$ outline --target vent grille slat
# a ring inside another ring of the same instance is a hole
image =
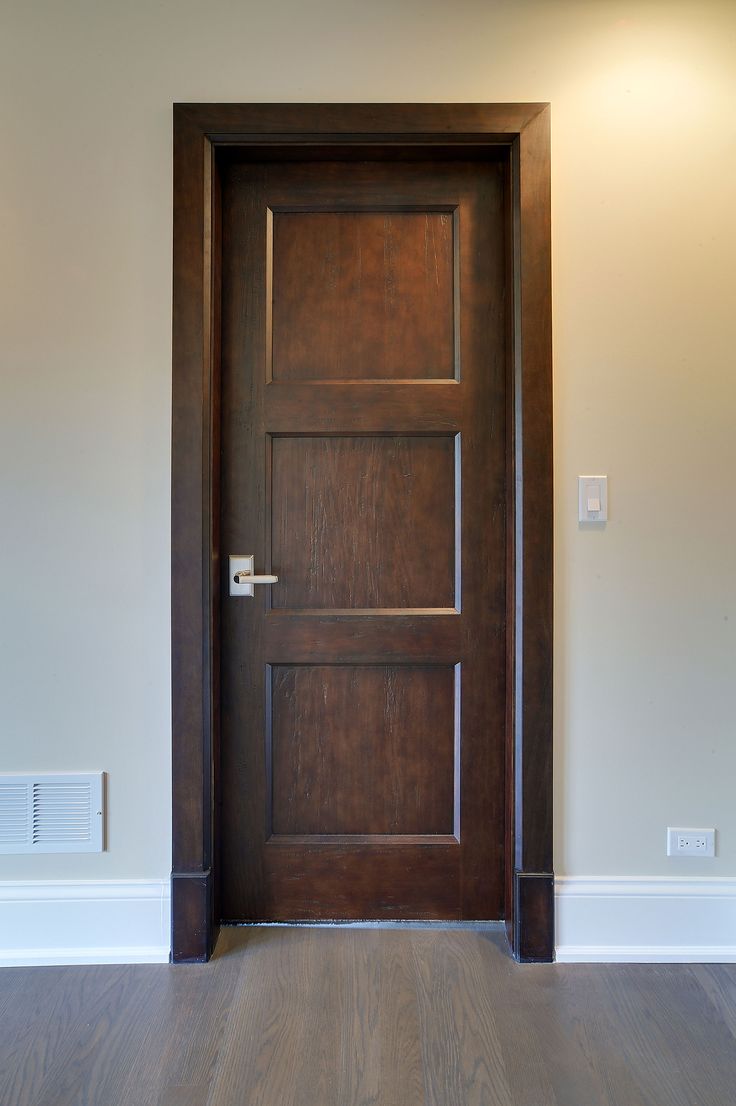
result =
[[[85,809],[79,809],[75,808],[71,810],[56,809],[51,811],[34,809],[33,817],[33,821],[41,823],[50,822],[64,822],[69,819],[89,819],[89,806]]]
[[[71,832],[89,832],[89,819],[76,819],[74,820],[60,820],[48,822],[34,820],[33,825],[33,829],[34,835],[44,835],[48,837],[58,833]]]
[[[29,797],[30,791],[28,783],[0,783],[0,852],[26,852],[29,844]]]
[[[81,819],[88,820],[89,816],[89,809],[79,808],[74,808],[68,811],[61,808],[49,811],[40,811],[35,807],[32,821],[41,823],[59,821],[62,823],[69,819]]]
[[[103,773],[88,774],[20,775],[0,777],[0,853],[103,851]]]
[[[76,834],[69,832],[63,831],[56,833],[40,834],[34,833],[33,838],[33,842],[38,844],[48,842],[60,843],[65,842],[87,841],[91,838],[89,833],[82,833]]]

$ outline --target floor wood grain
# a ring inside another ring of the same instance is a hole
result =
[[[502,934],[497,929],[282,928],[224,929],[211,964],[172,967],[161,965],[10,969],[0,972],[0,1098],[2,1106],[672,1106],[734,1106],[736,1102],[736,965],[516,965],[509,960]]]

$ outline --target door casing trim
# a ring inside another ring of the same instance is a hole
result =
[[[512,297],[507,446],[508,499],[506,802],[505,869],[507,934],[514,957],[521,962],[549,962],[554,956],[552,841],[552,618],[553,592],[551,253],[550,232],[550,105],[523,104],[174,104],[172,475],[172,744],[173,772],[172,961],[207,961],[218,933],[216,840],[219,718],[219,253],[220,223],[218,155],[226,146],[256,152],[329,146],[348,158],[371,146],[426,150],[428,157],[462,145],[471,157],[490,146],[507,147],[511,173],[510,248]]]

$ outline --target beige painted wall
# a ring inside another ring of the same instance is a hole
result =
[[[553,107],[553,181],[556,467],[556,865],[560,874],[736,874],[736,541],[732,485],[736,464],[736,4],[697,0],[690,3],[427,0],[208,1],[2,0],[0,7],[0,268],[2,633],[0,637],[0,734],[3,767],[12,770],[104,769],[110,773],[109,851],[104,856],[1,858],[0,879],[165,877],[169,868],[169,509],[171,205],[171,103],[178,100],[441,101],[551,100]],[[604,532],[580,533],[576,521],[576,473],[609,473],[611,521]],[[663,854],[666,824],[718,826],[720,854],[715,861],[668,861]]]

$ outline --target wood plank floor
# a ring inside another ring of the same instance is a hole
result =
[[[736,965],[575,965],[517,966],[509,960],[502,935],[493,930],[263,928],[223,930],[215,959],[208,965],[170,967],[165,965],[6,969],[0,972],[0,1103],[4,1106],[383,1106],[732,1106],[736,1103]]]

